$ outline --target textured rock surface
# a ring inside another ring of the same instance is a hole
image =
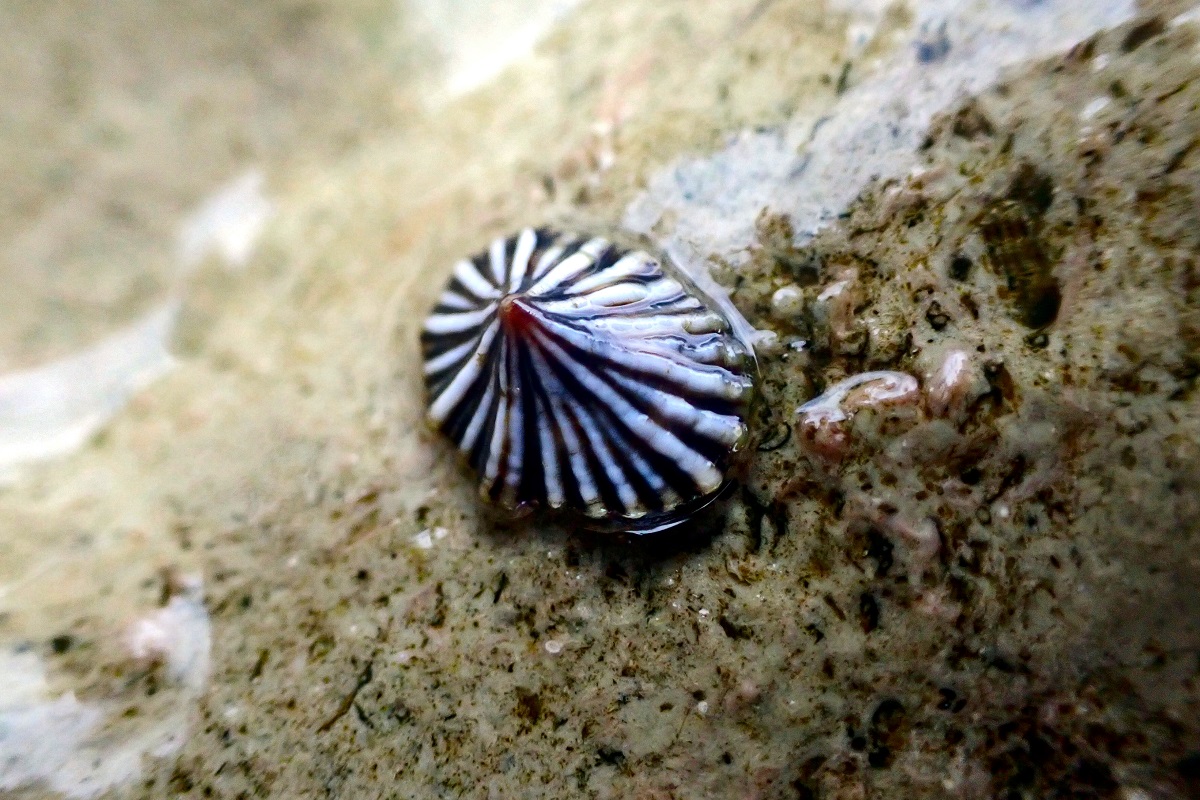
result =
[[[914,173],[869,184],[848,210],[810,239],[795,232],[786,206],[758,209],[754,241],[734,263],[702,251],[753,325],[776,333],[760,355],[765,399],[757,424],[760,451],[744,485],[691,531],[632,541],[556,529],[497,529],[478,513],[471,486],[447,447],[423,429],[416,331],[454,257],[536,217],[617,220],[652,172],[679,155],[715,148],[727,132],[823,113],[845,88],[846,19],[786,2],[597,9],[586,5],[570,23],[591,37],[554,36],[529,65],[392,141],[378,142],[284,196],[261,255],[228,287],[190,293],[188,361],[75,462],[34,476],[31,492],[77,470],[108,470],[140,484],[153,517],[204,575],[213,628],[213,671],[189,742],[129,792],[136,796],[275,797],[1190,797],[1200,792],[1200,410],[1195,393],[1200,341],[1200,150],[1200,30],[1168,2],[1043,61],[1011,67],[996,87],[961,100],[933,118]],[[114,645],[56,655],[55,667],[94,695],[123,692],[134,712],[153,701],[163,670],[133,668]],[[805,432],[795,409],[841,379],[874,369],[915,376],[921,389],[886,404],[855,394],[837,431]],[[884,20],[871,47],[887,51],[891,30],[908,31],[904,12]],[[480,154],[473,143],[483,129],[505,146]],[[137,452],[139,463],[112,466],[113,452]]]

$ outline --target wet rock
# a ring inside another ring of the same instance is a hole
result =
[[[975,353],[949,342],[937,347],[928,349],[922,352],[918,362],[922,376],[922,385],[928,412],[934,417],[946,417],[956,422],[962,422],[971,406],[989,390],[990,386]]]

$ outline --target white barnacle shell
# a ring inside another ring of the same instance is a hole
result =
[[[601,237],[584,237],[543,229],[525,229],[513,237],[495,239],[487,251],[460,261],[421,333],[430,422],[453,441],[479,476],[483,498],[508,509],[544,508],[581,515],[587,526],[647,533],[677,524],[714,499],[730,481],[730,472],[748,439],[748,413],[756,378],[752,347],[734,328],[721,306],[674,266],[643,250],[624,248]]]

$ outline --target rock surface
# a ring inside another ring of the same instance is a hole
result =
[[[0,509],[15,528],[64,486],[134,486],[163,574],[141,591],[183,598],[181,572],[202,574],[212,633],[210,679],[192,703],[192,737],[113,796],[756,798],[1055,797],[1188,798],[1200,790],[1200,297],[1200,27],[1179,3],[1158,2],[1060,52],[1008,67],[994,86],[960,97],[933,116],[904,173],[867,182],[847,209],[808,229],[798,209],[745,189],[754,173],[721,170],[731,133],[790,129],[826,114],[889,56],[934,61],[953,51],[957,27],[917,27],[904,4],[889,5],[863,40],[860,19],[806,2],[622,3],[583,5],[528,63],[283,188],[258,253],[237,276],[196,273],[184,289],[179,369],[149,390],[82,454],[26,475]],[[695,227],[687,202],[658,204],[663,168],[682,156],[701,166],[706,196],[730,196],[731,229],[684,239],[756,329],[772,331],[759,354],[764,395],[751,474],[726,501],[688,530],[642,539],[489,523],[451,449],[424,429],[417,330],[454,259],[529,221],[651,219],[647,233],[668,243]],[[108,623],[82,617],[65,646],[42,645],[59,686],[87,698],[118,698],[134,717],[152,708],[171,670],[130,653]],[[836,435],[808,436],[796,409],[839,381],[870,370],[907,373],[920,388],[886,401],[848,394]],[[119,528],[121,496],[62,519]],[[29,637],[70,615],[0,617],[0,625]],[[792,144],[761,154],[752,158],[795,159]]]

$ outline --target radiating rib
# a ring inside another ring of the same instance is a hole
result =
[[[551,509],[561,508],[565,500],[556,438],[551,430],[553,419],[549,402],[539,391],[535,398],[536,407],[545,411],[536,420],[542,457],[543,477],[547,502]]]
[[[469,298],[450,290],[446,290],[439,298],[438,308],[443,308],[451,310],[471,310],[477,308],[480,302],[478,298]]]
[[[505,255],[506,245],[506,241],[502,238],[497,237],[491,244],[489,251],[489,263],[495,284],[501,287],[505,287],[507,283],[507,267]]]
[[[506,434],[509,424],[509,416],[512,405],[512,393],[510,389],[510,373],[506,367],[509,345],[507,338],[501,338],[500,347],[497,391],[500,403],[494,423],[484,474],[484,484],[489,491],[494,487],[498,473]]]
[[[430,406],[428,414],[437,423],[444,423],[451,410],[462,400],[470,386],[482,373],[484,356],[490,348],[498,330],[498,322],[494,321],[484,332],[472,356],[468,358],[463,367],[435,399]]]
[[[668,420],[692,431],[699,436],[730,447],[736,445],[746,432],[745,424],[736,416],[721,414],[695,407],[685,399],[660,389],[643,384],[619,373],[607,372],[608,379],[655,410]]]
[[[612,284],[627,281],[630,277],[658,275],[658,263],[643,253],[634,252],[627,254],[610,266],[576,282],[570,288],[570,295],[583,295]]]
[[[490,306],[473,311],[467,311],[459,313],[436,313],[428,317],[424,324],[424,331],[433,334],[461,333],[476,327],[494,313],[495,309]]]
[[[525,278],[529,265],[529,261],[537,244],[537,237],[534,230],[527,228],[520,235],[517,241],[510,274],[507,285],[510,292],[518,290]]]
[[[562,435],[565,443],[572,474],[584,504],[589,509],[594,507],[600,502],[599,494],[590,469],[583,455],[581,445],[565,409],[561,398],[567,395],[565,388],[553,373],[541,352],[534,348],[530,350],[540,378],[553,384],[548,396],[555,425]]]
[[[508,445],[507,462],[505,472],[505,486],[515,490],[520,484],[524,471],[523,461],[526,456],[524,430],[526,422],[522,392],[526,389],[520,385],[517,347],[515,343],[508,351],[507,363],[509,408],[509,423],[507,427]],[[538,457],[537,453],[530,453],[530,457]]]
[[[692,365],[666,351],[656,352],[649,348],[634,351],[618,342],[588,336],[571,325],[548,325],[555,336],[592,356],[639,372],[656,375],[663,380],[695,393],[727,399],[736,399],[745,391],[740,383],[731,382],[724,371],[707,365]]]
[[[633,432],[648,446],[664,456],[675,461],[683,471],[689,474],[698,488],[704,491],[714,491],[723,480],[712,463],[680,441],[676,436],[633,407],[606,384],[547,337],[539,332],[536,336],[540,345],[561,364],[570,371],[573,377],[592,394],[595,399],[614,410]]]
[[[470,260],[463,259],[456,263],[453,275],[467,290],[480,299],[498,299],[501,293],[498,287],[490,283],[487,279]]]
[[[471,339],[425,362],[424,367],[424,374],[428,376],[443,371],[466,357],[477,345],[477,340]]]
[[[596,259],[610,244],[604,239],[596,238],[586,242],[577,251],[556,264],[527,290],[528,295],[535,297],[550,291],[556,290],[560,285],[567,284],[593,266]]]
[[[610,486],[615,490],[624,508],[610,509],[617,513],[635,514],[639,510],[637,495],[622,469],[618,466],[586,404],[581,403],[572,406],[576,417],[588,438],[589,444],[601,463]]]

